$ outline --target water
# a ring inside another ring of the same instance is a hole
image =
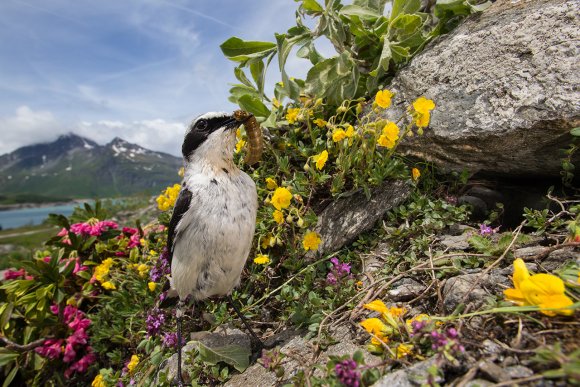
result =
[[[70,204],[59,205],[34,208],[26,208],[4,211],[0,211],[0,225],[3,229],[7,229],[30,225],[37,225],[42,223],[48,216],[51,213],[61,214],[66,216],[70,216],[75,208],[82,204],[72,203]]]

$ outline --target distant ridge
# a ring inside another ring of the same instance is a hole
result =
[[[10,153],[0,156],[0,195],[32,194],[53,197],[92,198],[130,195],[138,193],[156,193],[169,184],[173,184],[179,180],[177,173],[182,164],[181,159],[165,153],[152,151],[117,137],[107,144],[102,146],[91,140],[71,133],[59,137],[54,142],[24,146]]]

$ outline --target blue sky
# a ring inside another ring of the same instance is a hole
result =
[[[227,100],[230,83],[234,83],[233,64],[222,55],[219,45],[229,37],[236,36],[248,40],[274,40],[274,32],[284,32],[294,24],[296,4],[293,0],[76,0],[2,0],[0,7],[0,126],[2,133],[0,155],[24,145],[54,140],[59,134],[74,132],[104,144],[116,136],[152,149],[178,155],[186,123],[197,115],[209,111],[232,110],[236,107]],[[287,66],[291,76],[304,77],[309,64],[295,58]],[[270,74],[270,84],[279,81],[275,63]]]

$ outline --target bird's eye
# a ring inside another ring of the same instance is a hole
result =
[[[208,126],[208,124],[207,120],[203,119],[199,121],[198,121],[197,125],[196,125],[199,130],[206,130]]]

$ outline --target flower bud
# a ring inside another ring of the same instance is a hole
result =
[[[292,223],[293,219],[293,217],[289,214],[286,218],[286,222],[288,223]]]
[[[345,106],[341,105],[342,106],[338,107],[336,111],[340,114],[341,113],[343,113],[347,111],[347,108]]]
[[[304,226],[304,222],[302,218],[299,218],[297,222],[298,227],[302,228]]]
[[[304,170],[304,171],[308,172],[310,169],[309,165],[307,164],[309,163],[306,163],[303,168]]]

